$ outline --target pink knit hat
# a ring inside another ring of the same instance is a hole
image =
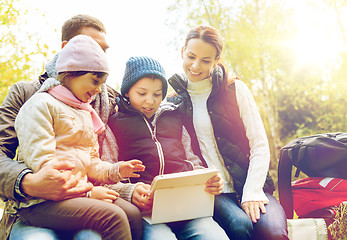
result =
[[[75,71],[79,71],[102,72],[109,73],[109,68],[107,60],[106,53],[102,49],[98,43],[90,37],[85,35],[77,35],[68,41],[68,42],[63,48],[58,57],[56,64],[56,70],[59,74],[60,72]]]

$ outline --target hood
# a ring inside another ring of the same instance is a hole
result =
[[[59,54],[58,52],[53,58],[53,59],[48,62],[45,66],[45,70],[48,76],[49,77],[53,78],[57,77],[57,72],[55,68],[56,62],[58,58]]]

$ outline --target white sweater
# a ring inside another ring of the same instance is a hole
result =
[[[245,184],[243,190],[242,203],[248,201],[262,201],[268,204],[268,200],[264,193],[263,188],[269,167],[270,159],[270,154],[268,142],[264,126],[255,102],[247,86],[242,81],[236,80],[236,97],[239,108],[241,118],[245,127],[247,137],[249,141],[250,151],[250,160],[248,172]],[[234,192],[232,179],[224,164],[223,160],[219,152],[214,136],[211,121],[208,112],[206,102],[211,92],[212,88],[211,78],[198,82],[192,82],[188,81],[188,92],[191,98],[193,106],[193,121],[202,155],[206,161],[208,166],[217,168],[221,174],[225,185],[222,192]]]

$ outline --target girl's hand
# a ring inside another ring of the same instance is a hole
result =
[[[205,185],[205,191],[213,195],[217,195],[221,194],[222,190],[223,190],[224,182],[220,174],[218,172],[218,174],[208,180]]]
[[[101,186],[95,186],[97,187],[93,187],[91,191],[91,198],[96,199],[97,199],[112,203],[119,197],[119,193],[118,193],[115,191],[105,187]]]
[[[120,174],[122,178],[136,177],[140,177],[140,175],[134,172],[141,172],[145,170],[145,166],[143,164],[142,166],[142,161],[138,160],[130,160],[128,161],[120,162],[119,165],[119,174]]]
[[[256,223],[260,218],[260,211],[264,214],[266,213],[266,209],[264,203],[261,201],[248,201],[242,203],[242,208],[252,221],[254,223]]]

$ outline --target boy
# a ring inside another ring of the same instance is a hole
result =
[[[197,167],[203,166],[201,160],[191,152],[189,141],[190,139],[182,123],[178,110],[178,106],[167,102],[162,102],[166,95],[167,91],[167,83],[164,70],[160,64],[156,60],[146,57],[133,57],[128,60],[126,69],[121,88],[122,97],[119,98],[118,104],[119,108],[117,113],[111,116],[108,123],[116,138],[119,149],[118,155],[118,159],[124,161],[135,159],[141,160],[146,167],[145,170],[138,179],[130,178],[135,182],[142,182],[150,184],[155,176],[170,173],[192,170]]]
[[[202,167],[202,162],[197,156],[193,154],[190,143],[190,138],[186,130],[183,126],[179,110],[179,106],[171,103],[162,102],[166,95],[168,86],[164,70],[158,61],[148,57],[132,57],[127,61],[121,89],[121,95],[118,99],[118,104],[119,108],[117,113],[110,117],[108,123],[116,138],[119,149],[118,154],[118,160],[125,161],[133,159],[138,159],[146,166],[145,171],[141,173],[139,178],[131,178],[131,182],[143,182],[150,185],[155,176],[165,174],[191,170]],[[228,239],[224,232],[212,218],[200,218],[187,221],[165,224],[159,224],[151,225],[143,220],[143,239],[167,239],[170,237],[176,236],[182,239],[188,239],[194,235],[204,239]],[[223,185],[218,174],[208,181],[206,190],[212,194],[219,194]],[[148,193],[149,200],[152,197],[150,191]],[[214,186],[213,190],[209,187]]]

